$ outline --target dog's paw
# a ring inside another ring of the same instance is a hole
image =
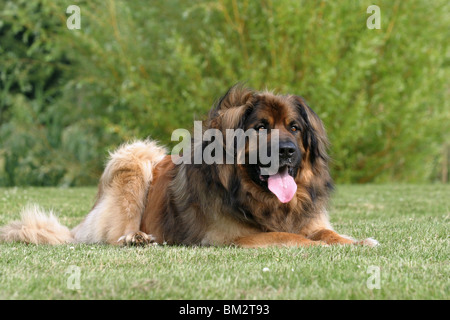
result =
[[[137,231],[129,233],[126,235],[122,236],[117,240],[118,244],[126,246],[144,246],[155,242],[155,238],[151,235],[140,231]]]
[[[375,247],[380,245],[378,241],[372,238],[366,238],[366,239],[354,242],[356,243],[354,244],[367,246],[371,247]]]

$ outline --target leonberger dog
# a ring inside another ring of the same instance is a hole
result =
[[[267,91],[259,92],[238,85],[232,87],[212,108],[207,118],[203,123],[203,130],[214,129],[224,133],[229,129],[253,130],[257,133],[264,129],[269,140],[274,129],[278,129],[278,169],[269,176],[262,173],[263,164],[257,163],[177,163],[164,147],[149,139],[125,144],[112,153],[100,180],[96,201],[91,210],[82,222],[72,230],[60,224],[53,214],[44,212],[36,206],[24,209],[21,220],[0,228],[0,240],[41,244],[84,243],[104,243],[118,245],[144,245],[154,243],[165,243],[171,245],[234,245],[246,248],[256,248],[274,246],[301,246],[347,244],[376,245],[377,241],[370,238],[359,241],[334,231],[329,221],[327,207],[333,184],[329,171],[328,142],[323,123],[301,97],[294,95],[277,95]],[[199,144],[204,150],[208,145],[208,140]],[[248,153],[250,149],[247,141],[243,152]]]

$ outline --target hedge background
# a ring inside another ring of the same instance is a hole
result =
[[[450,138],[449,74],[450,2],[446,0],[371,1],[229,0],[100,1],[0,0],[0,186],[49,185],[71,186],[96,184],[102,171],[107,152],[126,140],[150,136],[172,147],[171,132],[177,128],[192,128],[194,120],[202,118],[217,98],[239,80],[258,90],[269,88],[276,92],[302,95],[325,123],[331,143],[333,178],[339,183],[448,181]],[[81,30],[68,30],[66,8],[73,3],[81,8]],[[381,8],[381,29],[368,29],[365,22],[371,14],[365,10],[374,3]]]

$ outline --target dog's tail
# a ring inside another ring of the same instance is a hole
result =
[[[70,243],[74,241],[71,231],[60,223],[52,211],[46,212],[37,205],[29,205],[22,210],[21,215],[21,220],[12,222],[6,226],[0,227],[0,242],[22,242],[36,244],[48,244],[52,245]]]
[[[155,142],[148,139],[143,141],[136,141],[123,145],[111,154],[111,158],[108,163],[101,178],[96,203],[86,218],[77,226],[71,230],[61,224],[52,212],[46,212],[37,206],[29,206],[22,210],[21,220],[13,222],[0,228],[0,242],[21,242],[37,244],[49,244],[54,245],[68,243],[115,243],[128,230],[139,230],[140,221],[145,205],[148,188],[153,178],[153,171],[157,164],[166,156],[167,152],[165,148],[161,147]]]

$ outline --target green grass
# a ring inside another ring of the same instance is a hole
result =
[[[331,205],[331,219],[336,231],[359,238],[374,237],[382,244],[376,248],[338,246],[294,249],[290,248],[250,249],[202,247],[153,246],[144,248],[123,248],[101,245],[81,245],[39,246],[14,243],[0,244],[0,299],[449,299],[449,241],[450,185],[343,185],[338,187]],[[27,203],[37,203],[60,212],[60,220],[71,228],[79,223],[91,206],[96,192],[95,188],[60,189],[56,188],[14,188],[0,190],[0,226],[18,217],[20,208]],[[71,274],[66,272],[70,266],[80,267],[80,290],[70,290],[67,284]],[[380,267],[380,289],[370,289],[367,285],[369,266]]]

